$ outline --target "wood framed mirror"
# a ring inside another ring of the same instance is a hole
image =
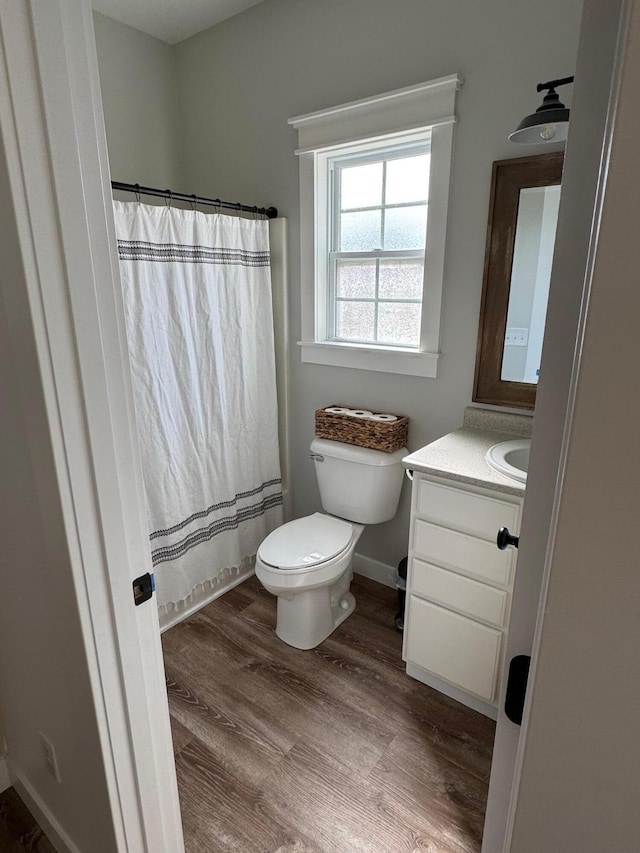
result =
[[[474,402],[530,409],[534,409],[556,227],[564,153],[557,152],[493,162],[493,167],[473,398]]]

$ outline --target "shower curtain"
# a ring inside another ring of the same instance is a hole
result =
[[[279,461],[274,347],[267,221],[129,202],[114,202],[133,390],[147,502],[151,546],[160,618],[188,608],[222,583],[250,567],[260,543],[268,533],[282,523],[282,492]]]

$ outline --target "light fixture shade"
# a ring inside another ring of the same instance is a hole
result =
[[[525,117],[519,124],[515,131],[509,135],[508,139],[513,142],[528,144],[537,144],[547,142],[566,141],[568,130],[570,109],[564,108],[534,113]]]
[[[548,90],[543,99],[542,105],[532,114],[525,117],[519,124],[515,131],[508,136],[509,140],[516,143],[533,144],[562,141],[567,139],[570,110],[560,101],[558,94],[555,91],[555,87],[573,82],[574,77],[569,77],[537,85],[537,91]]]

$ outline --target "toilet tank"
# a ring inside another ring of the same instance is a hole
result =
[[[408,452],[406,448],[390,453],[364,448],[335,441],[315,438],[311,444],[311,455],[314,460],[323,509],[328,513],[360,524],[378,524],[392,519],[396,513],[403,481],[402,459]]]

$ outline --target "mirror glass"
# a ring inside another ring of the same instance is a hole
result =
[[[543,187],[529,187],[520,190],[506,325],[501,372],[501,380],[537,384],[540,362],[560,197],[560,185]]]

